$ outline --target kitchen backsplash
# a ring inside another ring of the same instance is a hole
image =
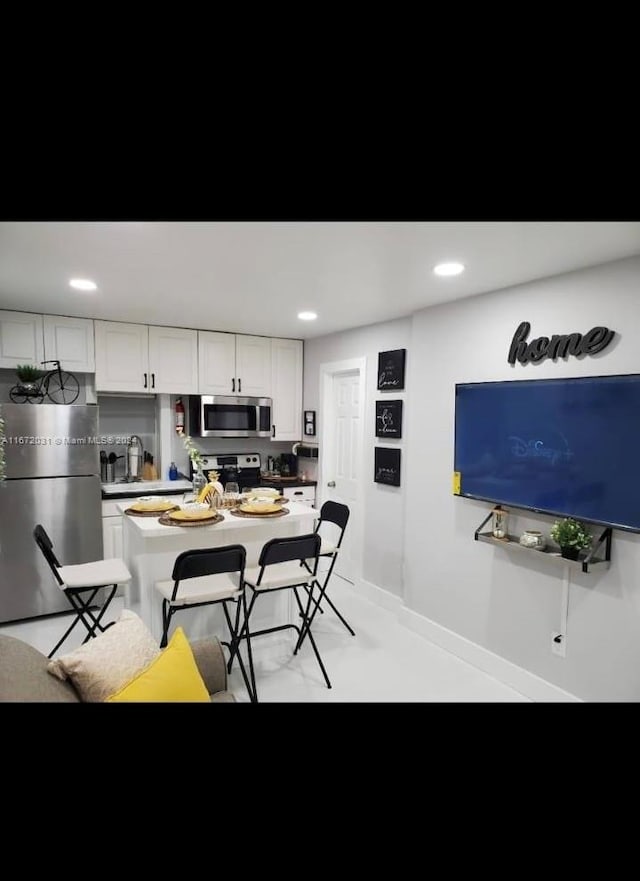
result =
[[[262,461],[262,469],[266,469],[268,455],[278,456],[284,453],[291,453],[293,444],[289,442],[273,442],[268,438],[259,438],[191,438],[194,444],[201,452],[218,455],[248,453],[256,452],[260,454]],[[174,429],[171,444],[171,458],[176,464],[178,470],[188,477],[189,473],[189,462],[188,455],[181,439]],[[185,395],[182,399],[187,416],[187,424],[186,431],[188,431],[189,396]],[[171,410],[174,411],[176,399],[181,396],[171,396],[170,401]],[[168,467],[163,467],[161,477],[166,478],[168,474]]]
[[[135,434],[139,436],[146,451],[157,457],[159,445],[157,441],[156,426],[156,409],[155,398],[151,397],[140,398],[119,396],[98,395],[99,417],[99,435],[114,439],[113,443],[100,446],[108,453],[115,452],[117,456],[126,455],[126,442],[116,443]],[[126,476],[126,457],[117,461],[116,478]]]
[[[283,442],[272,442],[267,438],[213,438],[205,439],[191,438],[194,444],[201,452],[220,455],[255,452],[261,455],[263,469],[266,469],[267,456],[278,456],[284,453],[291,453],[293,443]],[[189,463],[187,454],[181,438],[176,433],[172,442],[172,454],[178,468],[182,472],[189,477]],[[163,473],[162,478],[167,477]]]

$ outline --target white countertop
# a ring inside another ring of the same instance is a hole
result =
[[[124,493],[130,493],[137,497],[146,495],[172,491],[186,492],[192,490],[192,485],[191,481],[182,479],[172,480],[143,481],[128,483],[101,483],[103,496],[120,495]]]
[[[195,527],[165,526],[158,523],[158,517],[144,517],[126,516],[126,520],[133,525],[141,537],[145,539],[158,538],[167,538],[173,534],[184,534],[186,531],[205,535],[213,531],[218,532],[239,529],[255,528],[266,523],[271,524],[287,521],[309,519],[309,531],[313,530],[312,522],[321,516],[319,511],[302,503],[288,502],[285,506],[290,513],[285,517],[267,518],[259,516],[248,518],[235,517],[227,510],[222,509],[218,512],[224,515],[224,521],[212,525]],[[131,503],[131,499],[123,499],[115,502],[122,513]]]

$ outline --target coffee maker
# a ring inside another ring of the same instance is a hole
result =
[[[292,477],[297,476],[297,458],[294,454],[288,453],[284,453],[280,455],[281,467],[281,476],[290,476]]]

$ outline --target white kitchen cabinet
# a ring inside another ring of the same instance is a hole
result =
[[[272,340],[268,338],[244,335],[236,335],[236,375],[237,379],[236,392],[242,396],[257,397],[271,397],[271,362]]]
[[[93,320],[89,319],[44,315],[44,351],[46,360],[59,360],[63,369],[73,372],[95,373],[94,334],[94,325]]]
[[[8,311],[2,310],[0,314],[0,368],[14,368],[20,365],[30,365],[39,366],[44,359],[43,320],[42,315],[33,313]]]
[[[279,339],[271,339],[272,363],[272,379],[271,384],[273,404],[272,419],[273,428],[272,441],[293,441],[300,440],[302,436],[302,398],[303,344],[301,340]]]
[[[96,390],[117,392],[183,394],[196,393],[198,388],[197,331],[185,329],[101,321],[95,321],[96,371]]]
[[[122,514],[117,508],[115,501],[102,501],[102,508],[103,540],[103,559],[124,558]],[[115,596],[122,596],[126,588],[126,585],[119,585]]]
[[[121,323],[95,320],[95,331],[96,391],[137,392],[151,392],[148,359],[148,329],[147,325]]]
[[[271,338],[204,331],[199,331],[198,335],[199,363],[199,393],[203,395],[237,395],[251,397],[271,397]]]
[[[290,487],[282,490],[285,495],[293,501],[301,503],[311,507],[315,507],[316,490],[315,486],[302,487],[297,486],[295,487]]]
[[[148,327],[149,364],[149,379],[151,391],[167,394],[198,394],[198,332],[194,330],[155,326]]]
[[[236,335],[227,333],[204,331],[198,331],[199,384],[199,395],[230,395],[236,393]]]

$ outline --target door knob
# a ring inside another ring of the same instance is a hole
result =
[[[329,481],[327,484],[328,487],[334,488],[336,484],[335,485],[335,481]]]

